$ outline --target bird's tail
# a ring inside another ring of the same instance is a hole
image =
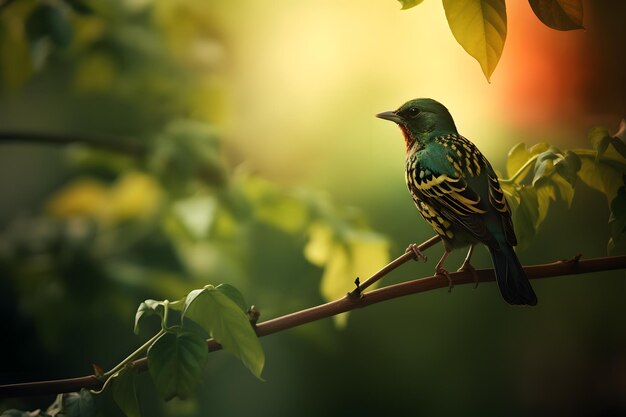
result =
[[[509,304],[520,305],[537,305],[537,298],[523,269],[511,245],[504,244],[498,248],[489,247],[490,252],[495,270],[496,280],[502,296]]]

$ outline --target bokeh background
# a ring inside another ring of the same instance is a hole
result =
[[[140,156],[79,145],[59,146],[4,139],[0,146],[0,313],[3,321],[0,383],[85,375],[94,363],[110,368],[147,337],[132,335],[133,312],[143,298],[173,299],[207,283],[236,285],[267,319],[323,302],[323,266],[311,252],[311,235],[324,235],[327,224],[339,225],[341,242],[366,241],[367,274],[413,242],[421,242],[433,234],[417,214],[406,191],[403,176],[403,142],[397,128],[372,116],[416,97],[432,97],[449,106],[461,133],[475,142],[500,173],[513,144],[547,142],[563,149],[588,147],[587,130],[598,123],[614,131],[626,111],[625,6],[622,1],[585,2],[585,31],[557,32],[542,25],[525,1],[508,1],[508,38],[499,66],[488,84],[476,62],[456,43],[448,27],[441,2],[431,0],[404,12],[396,1],[310,1],[95,0],[83,11],[78,1],[44,3],[60,9],[28,18],[41,4],[35,0],[0,2],[0,133],[22,131],[96,137],[101,142],[141,148]],[[138,379],[143,415],[163,416],[322,415],[626,415],[626,283],[623,271],[533,281],[540,302],[536,308],[511,308],[501,300],[493,283],[434,291],[391,301],[352,313],[342,328],[329,319],[263,338],[267,361],[262,383],[224,352],[211,354],[205,380],[194,399],[160,402],[146,374]],[[581,253],[586,257],[606,256],[608,208],[605,197],[580,183],[571,209],[556,203],[530,247],[518,253],[523,264],[551,262]],[[430,249],[428,264],[409,263],[384,280],[388,283],[430,275],[441,248]],[[0,408],[45,409],[51,397],[0,401]],[[490,267],[487,252],[481,249],[474,258],[476,267]],[[104,402],[103,415],[122,415],[112,404]],[[460,264],[463,254],[454,254],[447,265]]]

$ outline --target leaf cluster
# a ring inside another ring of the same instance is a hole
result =
[[[505,0],[442,0],[447,20],[453,35],[466,52],[478,61],[486,78],[490,80],[491,76],[497,65],[502,54],[507,34],[507,16]],[[556,30],[565,31],[583,28],[583,0],[529,0],[530,6],[537,17],[547,26]],[[421,1],[407,0],[399,0],[403,9],[408,9],[421,3]]]
[[[44,417],[67,416],[89,417],[95,415],[94,397],[110,390],[113,400],[127,417],[138,417],[142,415],[135,384],[134,360],[146,352],[150,375],[158,393],[166,402],[174,398],[186,399],[194,394],[197,386],[201,382],[209,353],[206,340],[209,336],[221,345],[223,349],[238,358],[260,380],[265,360],[263,349],[255,332],[243,297],[237,289],[228,284],[208,285],[192,291],[184,297],[176,301],[158,301],[150,299],[141,303],[135,315],[135,334],[147,327],[150,316],[159,318],[160,330],[139,348],[108,372],[98,371],[96,375],[104,384],[100,391],[89,391],[84,389],[79,393],[60,394],[44,414],[38,410],[31,412],[8,410],[3,413],[2,417],[40,416]]]
[[[44,412],[40,410],[29,411],[22,411],[14,409],[10,409],[3,412],[0,417],[94,417],[96,414],[96,408],[92,394],[87,389],[83,389],[79,392],[75,392],[62,394],[58,394],[54,402]]]
[[[540,143],[528,148],[522,143],[515,146],[509,152],[506,167],[507,178],[500,179],[501,185],[513,212],[513,220],[520,248],[527,247],[546,218],[550,206],[558,201],[569,207],[572,203],[578,183],[581,182],[605,195],[611,212],[609,220],[611,234],[607,250],[612,250],[617,242],[622,239],[626,224],[626,202],[625,198],[626,170],[626,143],[624,139],[624,123],[623,119],[617,134],[611,135],[606,128],[598,127],[591,129],[588,136],[593,149],[575,149],[563,151],[545,143]]]
[[[175,397],[183,399],[192,395],[202,376],[202,371],[208,357],[208,352],[205,340],[208,336],[212,337],[228,352],[239,358],[243,363],[256,377],[260,378],[264,363],[264,353],[246,312],[247,308],[242,295],[233,286],[222,284],[217,286],[207,285],[203,288],[191,291],[187,296],[175,302],[147,300],[142,303],[137,312],[135,322],[135,332],[138,333],[146,318],[150,316],[157,316],[161,322],[161,333],[156,340],[146,348],[150,374],[161,397],[167,401]],[[175,320],[168,318],[170,311],[178,313]]]

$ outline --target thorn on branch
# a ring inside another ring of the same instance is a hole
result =
[[[570,261],[570,263],[577,264],[580,260],[582,258],[582,254],[577,254],[577,255],[573,257]]]
[[[101,379],[104,375],[105,372],[103,368],[97,364],[92,364],[93,374],[96,378]]]
[[[257,323],[259,319],[261,314],[259,310],[253,305],[251,305],[246,312],[246,313],[253,328],[257,328]]]
[[[574,258],[568,259],[564,259],[560,261],[563,263],[565,263],[572,267],[576,266],[580,261],[581,257],[582,259],[582,254],[578,254],[573,257]]]
[[[356,299],[361,297],[362,293],[361,295],[360,278],[358,277],[357,276],[354,282],[356,286],[356,288],[352,291],[347,293],[348,298],[352,299]]]

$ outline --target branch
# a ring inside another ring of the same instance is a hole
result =
[[[30,143],[55,146],[73,144],[83,144],[88,146],[118,153],[128,154],[134,156],[143,156],[147,151],[146,147],[128,140],[121,140],[118,138],[101,135],[92,135],[86,136],[78,134],[67,134],[36,132],[0,131],[0,144],[6,144],[15,143],[19,144],[26,143]]]
[[[340,299],[263,322],[256,326],[257,335],[261,337],[349,311],[400,297],[446,287],[450,284],[447,279],[440,276],[430,276],[376,289],[357,297],[347,295]],[[523,267],[529,279],[536,279],[622,269],[626,269],[626,256],[609,257],[580,260],[580,254],[572,259],[545,264]],[[51,394],[78,391],[82,388],[97,389],[103,384],[96,376],[91,375],[77,378],[5,385],[0,385],[0,398],[8,398]],[[474,283],[475,279],[472,273],[468,271],[450,273],[454,285]],[[373,276],[386,274],[392,269],[411,259],[411,255],[404,254],[386,266]],[[495,281],[495,277],[493,269],[475,270],[481,282]],[[147,370],[147,359],[143,358],[132,363],[134,368],[138,373]],[[208,339],[207,344],[210,352],[220,350],[221,346],[213,339]]]

